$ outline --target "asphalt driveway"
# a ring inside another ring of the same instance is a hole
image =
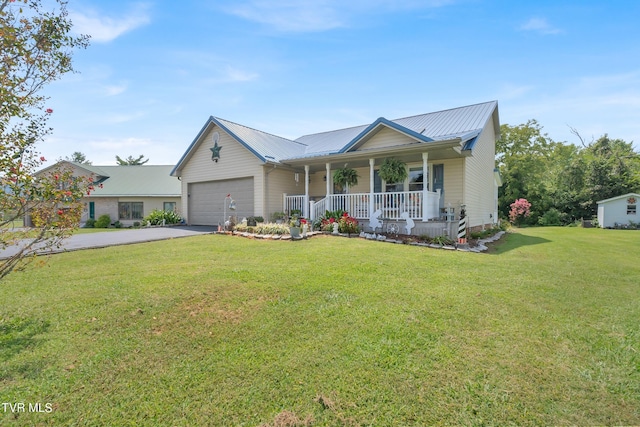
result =
[[[218,227],[198,226],[173,226],[169,227],[159,227],[99,232],[83,234],[75,234],[64,241],[63,245],[59,248],[45,252],[48,254],[76,250],[131,244],[199,235],[202,234],[210,234],[216,231]],[[16,253],[17,247],[10,247],[4,250],[0,250],[0,259],[4,259]]]

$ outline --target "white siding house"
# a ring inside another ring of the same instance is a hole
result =
[[[219,118],[210,117],[190,145],[171,173],[182,181],[182,212],[189,224],[217,225],[224,223],[225,199],[229,193],[236,202],[236,217],[260,216],[268,218],[275,212],[300,209],[306,218],[315,219],[327,210],[344,209],[366,226],[373,213],[381,210],[385,219],[397,221],[409,217],[416,223],[413,234],[454,234],[461,208],[465,206],[470,228],[480,228],[495,224],[497,208],[496,189],[500,182],[495,173],[495,145],[500,127],[497,100],[484,103],[392,120],[381,117],[369,124],[303,136],[295,140],[286,139]],[[378,170],[386,158],[393,158],[405,163],[409,177],[401,183],[386,183],[379,178]],[[358,184],[349,189],[347,194],[335,194],[332,178],[334,171],[347,165],[359,174]]]
[[[637,208],[640,203],[640,194],[636,193],[631,193],[603,200],[597,202],[597,217],[600,228],[612,228],[623,225],[627,225],[631,222],[636,223],[640,223],[640,215]]]

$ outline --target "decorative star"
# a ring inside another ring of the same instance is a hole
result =
[[[217,163],[220,157],[220,151],[222,147],[218,145],[217,141],[213,144],[215,145],[211,148],[210,149],[212,152],[212,160]]]

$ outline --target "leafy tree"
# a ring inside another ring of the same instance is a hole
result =
[[[73,162],[82,164],[91,165],[92,163],[91,161],[87,160],[86,156],[84,153],[76,151],[70,156],[65,156],[65,160]]]
[[[145,155],[141,155],[137,158],[132,157],[134,156],[129,156],[125,159],[123,159],[117,155],[116,156],[116,160],[118,165],[143,165],[149,161],[149,159],[142,161]]]
[[[72,71],[71,57],[73,48],[85,48],[88,44],[88,36],[70,36],[71,22],[67,16],[65,0],[51,0],[44,7],[41,0],[18,1],[12,0],[0,0],[0,189],[0,249],[11,248],[14,255],[0,262],[0,279],[29,261],[37,248],[43,250],[58,245],[78,224],[81,212],[80,199],[90,184],[85,178],[73,178],[70,170],[52,170],[36,175],[35,171],[47,160],[36,151],[36,144],[53,130],[47,126],[48,118],[54,111],[46,106],[47,99],[40,91],[49,83]],[[28,214],[34,221],[35,229],[29,232],[14,230],[10,226]],[[57,10],[50,8],[52,2],[57,5]]]

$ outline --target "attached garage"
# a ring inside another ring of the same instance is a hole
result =
[[[236,203],[236,210],[231,212],[228,208],[229,204],[229,200],[226,201],[227,211],[227,216],[234,215],[240,220],[244,217],[252,216],[254,211],[254,177],[248,177],[246,178],[190,183],[188,185],[188,222],[192,225],[216,225],[224,223],[225,199],[228,193]]]

